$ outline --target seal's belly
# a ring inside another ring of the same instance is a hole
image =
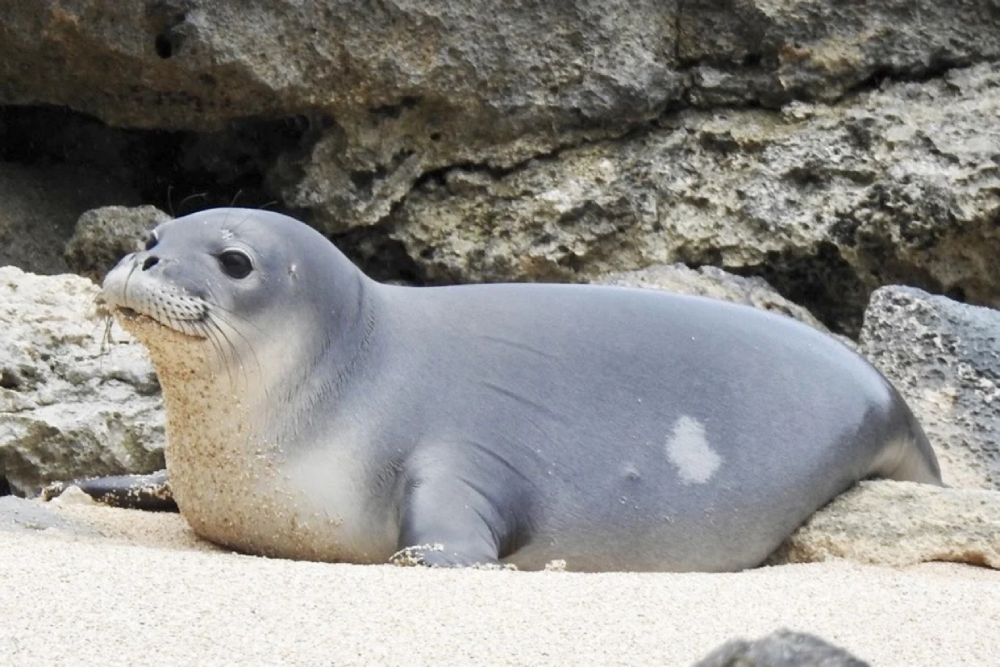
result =
[[[356,540],[357,531],[354,526],[346,525],[343,517],[325,512],[306,499],[302,493],[277,484],[261,485],[255,489],[239,488],[231,483],[220,483],[204,479],[204,485],[176,484],[175,479],[190,481],[190,476],[170,470],[173,492],[183,516],[199,536],[241,552],[269,557],[331,562],[386,563],[394,551],[394,544],[378,544],[371,540]]]
[[[330,478],[330,468],[307,460],[300,460],[293,464],[275,462],[272,456],[248,454],[247,449],[232,458],[221,456],[218,447],[211,457],[199,456],[197,450],[172,440],[167,451],[167,465],[173,493],[181,513],[197,534],[206,539],[244,553],[270,557],[331,562],[386,563],[397,548],[392,531],[373,531],[372,521],[366,518],[363,494]]]

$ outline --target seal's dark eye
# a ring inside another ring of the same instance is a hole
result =
[[[158,244],[158,237],[155,231],[152,231],[146,241],[145,246],[145,250],[149,251]]]
[[[226,250],[217,257],[224,272],[231,277],[237,279],[242,279],[248,276],[252,272],[253,268],[252,262],[249,256],[242,251],[236,250]]]

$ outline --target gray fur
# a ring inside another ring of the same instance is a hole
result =
[[[561,558],[571,570],[730,571],[758,565],[808,516],[860,479],[875,476],[940,484],[935,456],[913,415],[887,380],[862,358],[832,338],[783,316],[722,301],[619,287],[518,284],[417,288],[382,285],[367,278],[317,232],[290,218],[263,211],[219,208],[163,224],[153,250],[126,257],[105,283],[105,297],[112,309],[126,307],[170,324],[170,304],[146,313],[144,293],[179,294],[186,333],[202,312],[207,339],[233,387],[265,383],[261,400],[247,393],[248,414],[267,413],[254,441],[293,488],[306,494],[311,513],[335,517],[329,539],[314,526],[301,550],[280,548],[299,534],[219,531],[181,496],[168,445],[168,468],[181,510],[201,533],[249,552],[363,562],[382,562],[404,547],[439,545],[414,551],[425,563],[441,565],[506,562],[531,570]],[[255,273],[238,281],[221,274],[214,255],[234,243],[253,256]],[[215,477],[198,467],[190,496]],[[225,486],[212,498],[240,498],[245,489]],[[270,498],[267,507],[285,517],[302,506],[277,507]],[[140,269],[151,255],[158,260],[147,272]]]

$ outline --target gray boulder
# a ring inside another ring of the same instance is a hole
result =
[[[1000,490],[1000,324],[1000,313],[992,309],[965,305],[944,297],[931,295],[917,289],[902,287],[888,287],[876,291],[866,312],[860,342],[861,352],[895,384],[920,420],[938,455],[946,482],[955,486]]]

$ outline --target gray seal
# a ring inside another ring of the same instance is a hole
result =
[[[216,208],[167,222],[154,229],[146,250],[124,257],[103,282],[103,300],[119,321],[148,348],[162,383],[167,413],[167,469],[173,495],[184,517],[199,535],[241,552],[288,558],[373,564],[405,555],[427,565],[511,564],[536,570],[557,559],[580,571],[731,571],[757,566],[812,513],[862,478],[875,477],[941,484],[937,461],[923,432],[901,397],[879,372],[839,341],[784,316],[712,299],[609,286],[537,284],[407,287],[380,284],[368,278],[319,233],[288,216],[257,210]]]

